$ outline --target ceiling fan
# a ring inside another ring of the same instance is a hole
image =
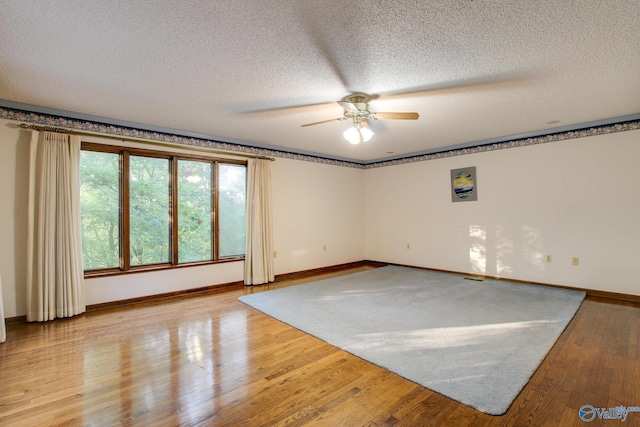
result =
[[[300,125],[305,127],[337,121],[353,120],[353,127],[348,128],[343,135],[350,143],[355,144],[368,141],[373,135],[373,132],[369,129],[367,120],[417,120],[420,115],[416,112],[371,112],[368,101],[373,98],[360,94],[348,96],[345,101],[337,101],[344,109],[343,117]]]

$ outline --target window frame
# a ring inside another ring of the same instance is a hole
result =
[[[120,146],[83,141],[80,150],[119,154],[119,236],[120,240],[119,255],[119,267],[83,270],[85,278],[127,274],[232,262],[245,260],[245,254],[219,257],[219,185],[218,181],[219,177],[218,169],[220,164],[229,164],[247,167],[247,161],[187,153]],[[130,156],[137,156],[168,159],[169,163],[169,261],[158,263],[131,266],[130,246]],[[179,262],[178,241],[178,160],[190,160],[207,162],[211,164],[211,198],[212,210],[211,214],[212,252],[213,259],[188,262]]]

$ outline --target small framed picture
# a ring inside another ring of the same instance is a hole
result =
[[[451,170],[451,188],[452,202],[477,201],[477,184],[476,167],[468,167],[464,168],[456,169]]]

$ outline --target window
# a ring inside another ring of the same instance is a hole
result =
[[[169,160],[139,156],[130,156],[129,165],[129,230],[130,266],[170,262],[170,215]]]
[[[220,188],[219,200],[220,256],[231,256],[243,254],[245,250],[246,192],[246,167],[228,164],[221,164],[219,170],[219,190]]]
[[[81,151],[80,168],[81,172],[81,212],[84,270],[119,268],[120,250],[120,220],[119,216],[120,206],[120,159],[118,154],[88,151]]]
[[[184,160],[178,160],[178,238],[179,258],[180,262],[192,262],[213,259],[213,231],[212,220],[213,216],[212,187],[212,164],[207,162]]]
[[[127,149],[83,142],[80,162],[81,176],[81,204],[84,269],[87,274],[99,274],[175,266],[184,264],[203,263],[242,258],[245,250],[246,186],[246,163],[195,156],[188,156],[148,150]]]

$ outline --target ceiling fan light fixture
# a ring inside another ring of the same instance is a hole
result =
[[[349,127],[348,129],[344,131],[343,135],[346,140],[352,144],[356,145],[360,143],[369,141],[374,134],[374,132],[369,129],[365,121],[361,121],[359,122],[355,122],[353,127]]]
[[[355,127],[349,127],[344,131],[343,135],[346,140],[350,143],[355,145],[360,143],[363,139],[362,136]]]
[[[362,136],[362,138],[364,142],[369,141],[374,134],[373,130],[372,132],[368,127],[363,127],[359,129],[359,131]]]

